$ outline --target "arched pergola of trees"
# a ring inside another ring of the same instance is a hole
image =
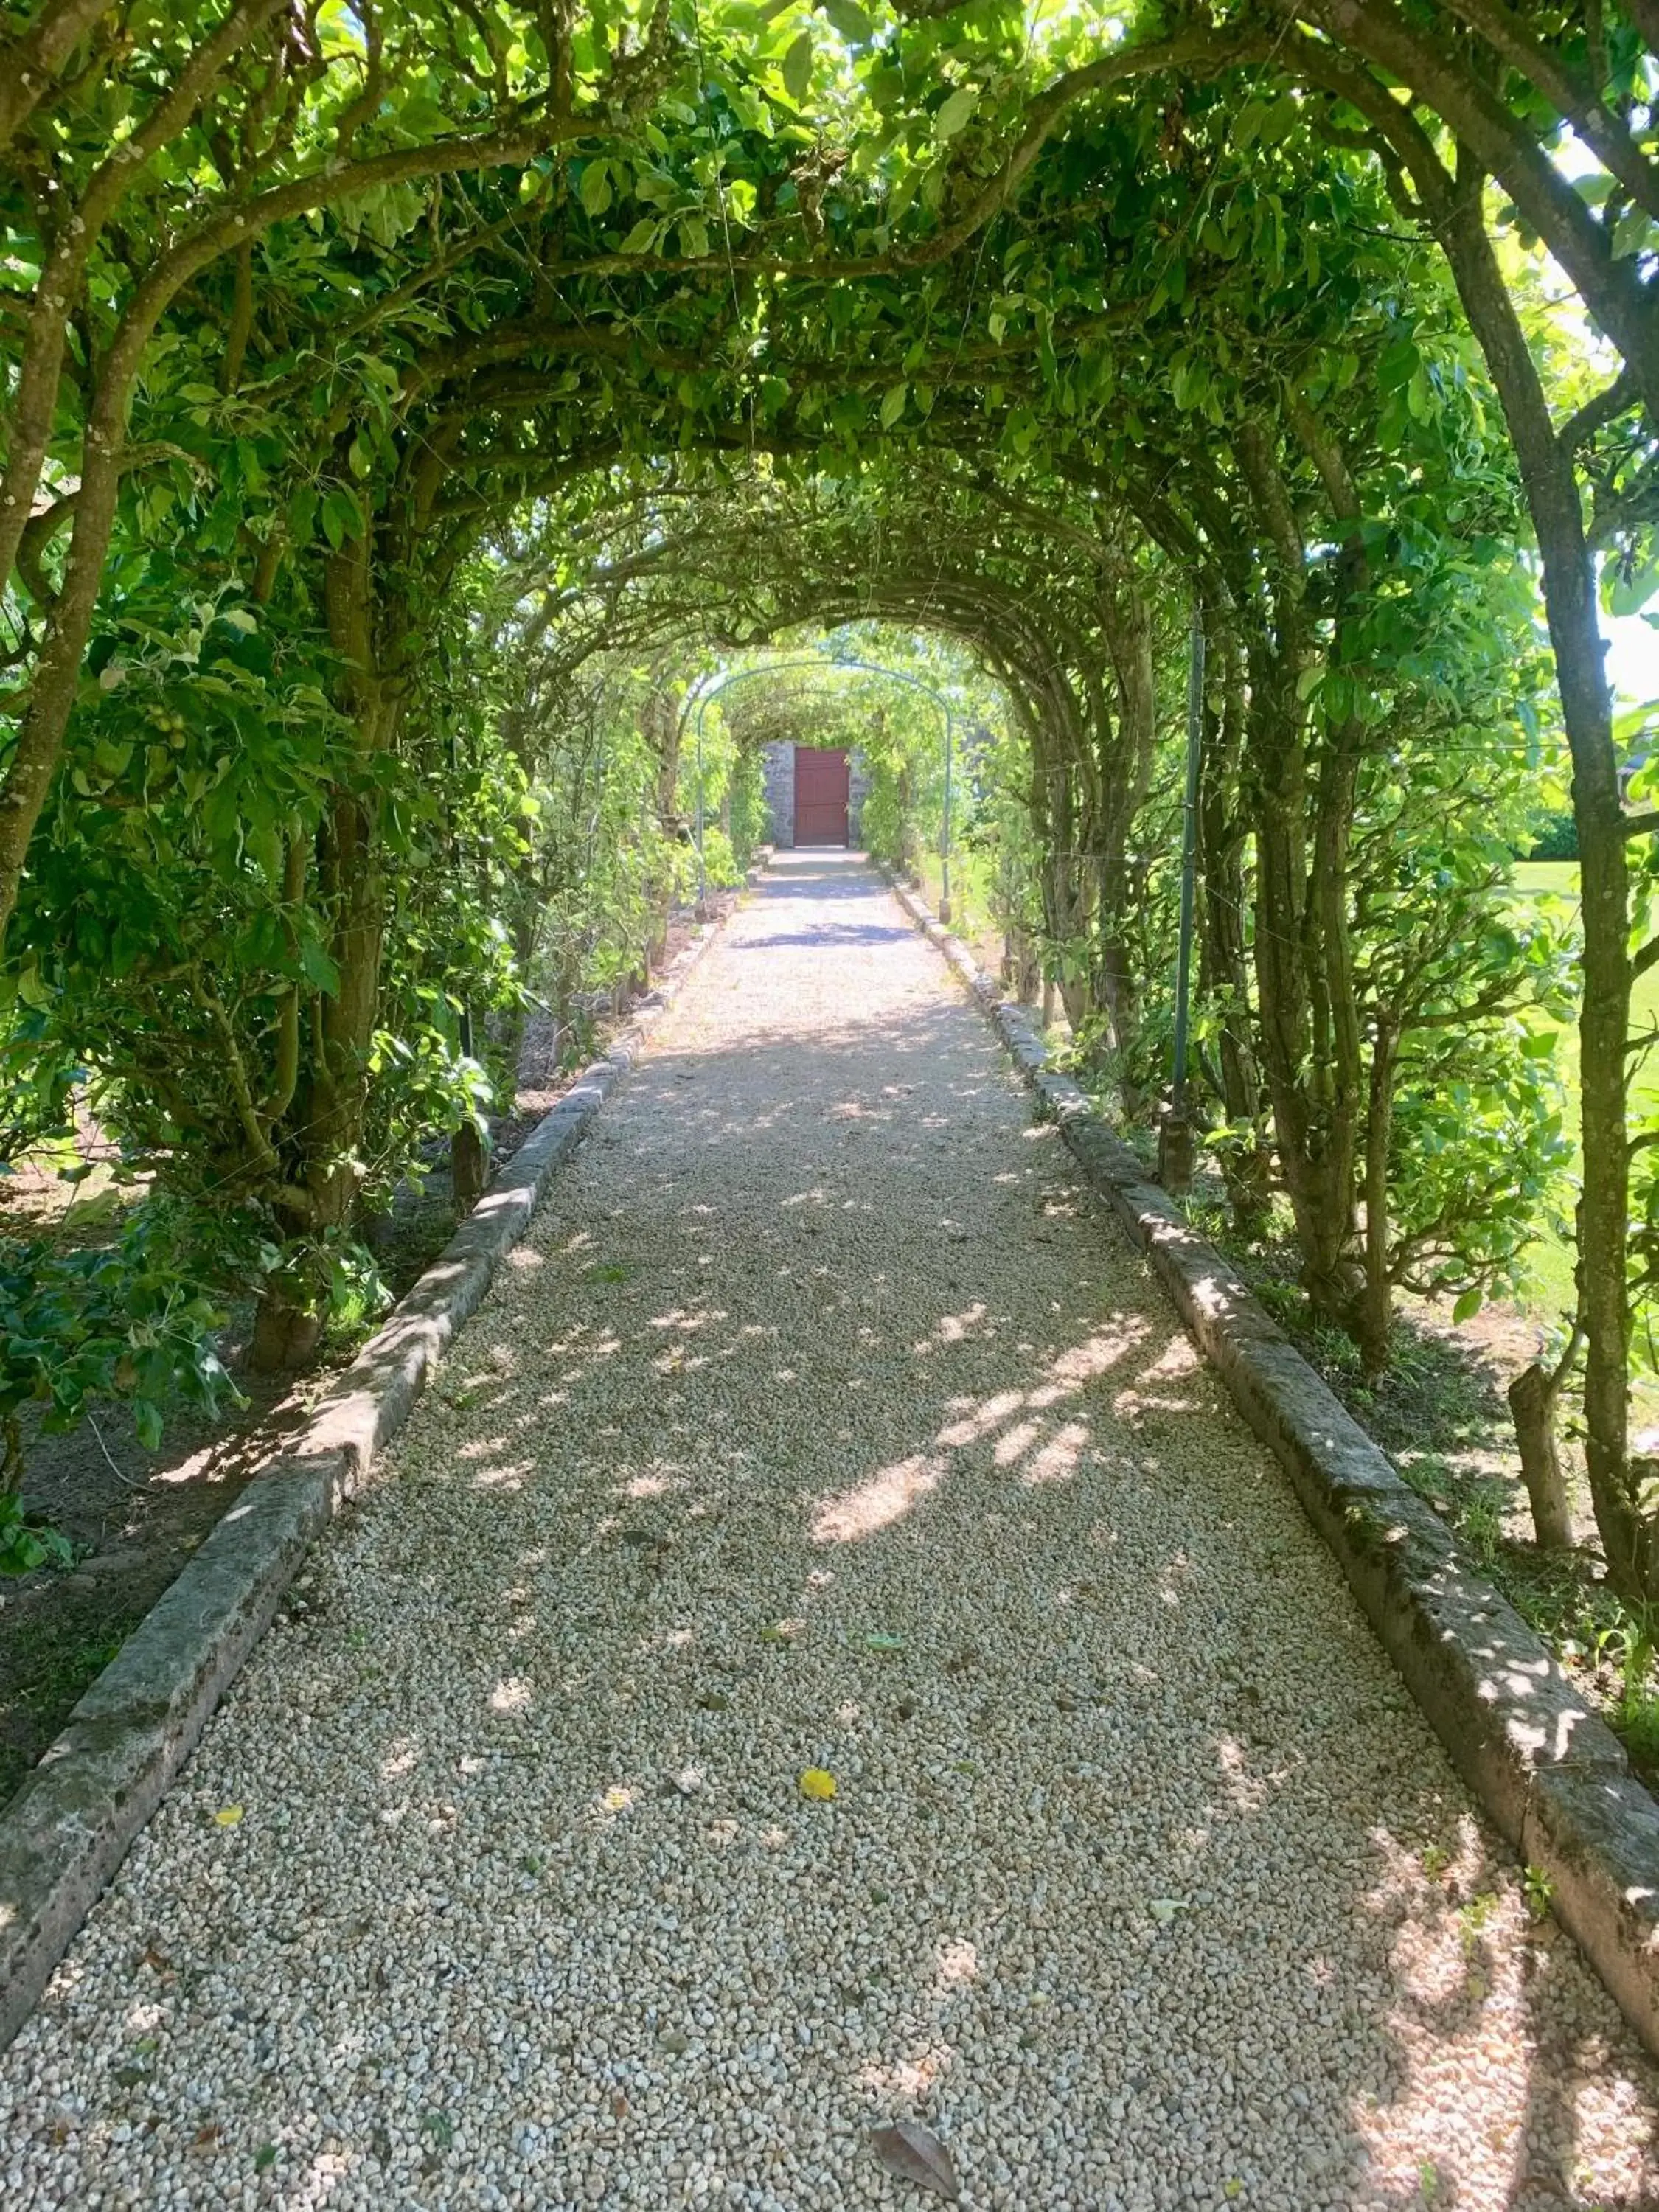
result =
[[[303,1353],[369,1200],[423,1134],[476,1110],[481,1076],[444,1010],[509,1001],[526,957],[523,897],[566,832],[582,885],[659,915],[672,860],[640,828],[674,811],[678,692],[708,656],[815,624],[876,622],[949,639],[1006,701],[1023,880],[1007,890],[1128,1123],[1156,1108],[1167,1023],[1172,735],[1191,607],[1210,641],[1199,815],[1201,1075],[1233,1210],[1247,1227],[1283,1194],[1313,1308],[1382,1365],[1401,1285],[1480,1290],[1511,1264],[1560,1176],[1538,1041],[1573,988],[1559,934],[1502,896],[1504,858],[1535,820],[1558,752],[1567,766],[1583,872],[1577,1305],[1588,1468],[1609,1576],[1644,1599],[1659,1582],[1659,1543],[1629,1443],[1629,1388],[1650,1276],[1647,1134],[1632,1109],[1632,987],[1659,957],[1645,909],[1658,819],[1621,771],[1597,614],[1603,590],[1636,605],[1651,572],[1656,58],[1643,5],[1522,18],[1489,0],[1329,0],[1032,17],[987,0],[857,5],[326,7],[217,0],[161,11],[66,0],[13,10],[1,76],[9,375],[0,514],[9,684],[0,783],[10,1146],[52,1127],[80,1080],[155,1182],[149,1231],[67,1382],[18,1364],[5,1402],[114,1390],[149,1403],[192,1367],[191,1324],[138,1363],[119,1350],[121,1303],[180,1269],[263,1284],[264,1357]],[[568,908],[566,975],[591,923]]]

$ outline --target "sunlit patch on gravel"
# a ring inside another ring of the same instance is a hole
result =
[[[796,855],[738,916],[569,1165],[358,1510],[320,1546],[293,1611],[270,1633],[0,2069],[0,2202],[12,2209],[557,2212],[590,2205],[792,2212],[916,2206],[870,2153],[871,2129],[904,2118],[937,2131],[977,2212],[1146,2212],[1238,2205],[1277,2212],[1632,2212],[1659,2199],[1656,2076],[1565,1935],[1529,1919],[1518,1869],[1480,1820],[1271,1462],[1005,1073],[991,1036],[919,935],[887,932],[896,915],[872,876],[836,855]]]

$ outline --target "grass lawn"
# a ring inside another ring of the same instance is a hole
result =
[[[1555,898],[1565,902],[1576,911],[1578,895],[1578,865],[1575,862],[1523,862],[1515,869],[1516,889],[1529,899]],[[1632,994],[1632,1021],[1635,1030],[1659,1030],[1659,968],[1650,969],[1638,980]],[[1637,1101],[1659,1103],[1659,1052],[1653,1053],[1637,1069],[1633,1094]],[[1578,1091],[1577,1075],[1576,1034],[1568,1027],[1562,1033],[1572,1041],[1572,1050],[1563,1054],[1560,1064],[1569,1088],[1569,1118],[1573,1126],[1577,1124]]]
[[[1573,1254],[1569,1241],[1551,1236],[1540,1238],[1529,1256],[1535,1286],[1528,1305],[1542,1316],[1554,1316],[1573,1303]],[[1577,862],[1534,862],[1518,863],[1515,871],[1516,891],[1530,899],[1556,898],[1577,907],[1579,878]],[[1562,1043],[1557,1063],[1567,1088],[1566,1127],[1576,1137],[1579,1114],[1577,1034],[1571,1024],[1560,1027]],[[1659,969],[1650,969],[1638,980],[1632,996],[1632,1021],[1634,1030],[1659,1030]],[[1659,1105],[1659,1053],[1656,1049],[1638,1065],[1632,1085],[1632,1106],[1638,1109]]]

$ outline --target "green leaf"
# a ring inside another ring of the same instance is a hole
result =
[[[1613,561],[1603,570],[1602,598],[1607,611],[1616,617],[1628,617],[1639,611],[1659,586],[1659,562],[1650,562],[1637,566]]]
[[[134,1403],[135,1428],[140,1443],[147,1449],[153,1451],[159,1449],[162,1440],[163,1430],[162,1416],[158,1407],[149,1399],[137,1399]]]
[[[325,496],[322,506],[323,531],[331,549],[337,552],[347,540],[361,535],[363,525],[362,510],[355,494],[343,487],[334,486]]]
[[[1474,1316],[1480,1310],[1483,1302],[1483,1293],[1480,1288],[1474,1287],[1464,1291],[1455,1303],[1452,1313],[1453,1324],[1460,1324]]]
[[[1615,259],[1626,258],[1651,250],[1655,237],[1655,226],[1647,213],[1638,207],[1632,207],[1621,216],[1613,231],[1613,252]]]
[[[208,793],[202,805],[202,823],[208,838],[221,852],[228,866],[233,862],[240,843],[240,796],[236,782],[227,779]]]
[[[1414,343],[1409,338],[1401,338],[1385,349],[1378,362],[1376,376],[1378,389],[1385,393],[1407,386],[1420,366],[1421,356]]]
[[[908,382],[900,382],[889,389],[882,401],[879,416],[880,424],[884,430],[890,429],[898,421],[905,408],[908,390]]]
[[[1282,143],[1298,119],[1300,109],[1293,95],[1286,92],[1273,100],[1262,112],[1255,134],[1259,143],[1265,148],[1272,148]]]
[[[967,124],[979,101],[980,91],[977,86],[966,86],[959,88],[950,95],[937,112],[933,119],[933,134],[939,140],[946,140],[957,134]]]
[[[873,26],[865,10],[852,0],[820,0],[822,10],[841,36],[850,43],[867,43],[872,36]]]
[[[785,88],[792,99],[799,103],[805,100],[810,85],[814,56],[814,47],[811,30],[805,30],[798,35],[786,52],[781,65],[781,73]]]
[[[611,205],[612,193],[609,164],[605,160],[596,160],[586,164],[583,170],[579,190],[581,204],[589,214],[596,216],[604,213]]]
[[[659,227],[658,219],[647,216],[636,222],[623,241],[619,251],[625,255],[638,255],[652,252],[655,247]]]
[[[1200,406],[1208,392],[1210,380],[1208,367],[1201,357],[1190,356],[1182,363],[1171,379],[1171,394],[1178,409],[1187,412]]]
[[[331,996],[337,994],[340,981],[338,968],[322,946],[313,939],[307,939],[301,946],[300,963],[304,976],[322,994]]]

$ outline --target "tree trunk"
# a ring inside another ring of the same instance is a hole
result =
[[[118,398],[106,389],[97,395],[88,434],[88,455],[79,488],[63,584],[46,616],[44,640],[10,762],[0,781],[0,940],[3,940],[15,904],[30,841],[52,787],[79,682],[82,659],[89,638],[117,508],[126,387],[123,382]]]
[[[1269,1086],[1279,1160],[1294,1213],[1304,1285],[1319,1319],[1354,1335],[1363,1271],[1358,1255],[1355,1168],[1359,1111],[1358,1029],[1348,946],[1347,865],[1357,771],[1352,733],[1328,733],[1313,773],[1300,680],[1318,651],[1304,602],[1306,551],[1267,424],[1252,420],[1240,429],[1237,448],[1259,537],[1259,555],[1272,595],[1272,623],[1255,623],[1248,641],[1250,689],[1247,733],[1256,830],[1257,890],[1255,944],[1264,1069]]]
[[[1102,624],[1111,663],[1117,710],[1115,722],[1093,687],[1085,688],[1093,743],[1097,813],[1095,840],[1099,854],[1099,905],[1095,1009],[1105,1013],[1121,1112],[1131,1125],[1141,1120],[1146,1103],[1136,1079],[1135,1059],[1140,1029],[1140,982],[1129,934],[1139,902],[1131,859],[1135,823],[1150,793],[1157,735],[1157,714],[1151,614],[1132,561],[1121,556],[1107,563],[1100,599]]]
[[[1464,59],[1449,38],[1423,28],[1389,0],[1322,0],[1310,13],[1331,32],[1338,52],[1363,56],[1385,79],[1409,88],[1502,185],[1527,226],[1540,237],[1578,293],[1588,315],[1617,348],[1643,392],[1650,415],[1659,420],[1659,311],[1635,257],[1612,251],[1600,223],[1540,141],[1530,117],[1523,123],[1497,95],[1479,60]],[[1600,87],[1575,104],[1571,119],[1588,135],[1607,168],[1620,173],[1638,202],[1653,200],[1652,169],[1639,147],[1601,98]],[[1530,10],[1491,10],[1531,33]],[[1484,174],[1468,198],[1478,222]],[[1569,21],[1582,23],[1584,11],[1574,10]]]
[[[1483,225],[1480,191],[1463,174],[1437,212],[1437,226],[1466,312],[1485,355],[1510,428],[1540,550],[1547,619],[1572,764],[1572,795],[1580,852],[1583,986],[1579,1030],[1583,1176],[1578,1212],[1578,1296],[1586,1348],[1583,1395],[1588,1479],[1610,1581],[1621,1595],[1640,1604],[1659,1597],[1659,1542],[1642,1511],[1628,1452],[1629,1302],[1626,1279],[1629,1158],[1626,1094],[1631,988],[1627,860],[1609,699],[1597,611],[1594,556],[1585,539],[1580,494],[1571,457],[1556,434],[1534,361]]]
[[[1146,1102],[1135,1079],[1133,1055],[1139,1032],[1139,989],[1129,947],[1122,935],[1113,928],[1103,936],[1100,946],[1091,1011],[1105,1013],[1112,1058],[1112,1069],[1124,1122],[1132,1125],[1141,1120]]]
[[[473,1120],[468,1119],[451,1135],[450,1160],[453,1206],[458,1216],[470,1212],[483,1194],[489,1178],[489,1151],[485,1139]]]
[[[521,989],[527,988],[537,959],[548,892],[540,855],[532,849],[514,868],[513,878],[514,904],[509,924],[515,974]],[[500,1030],[500,1049],[507,1082],[515,1094],[520,1084],[529,1008],[521,1000],[509,1010]]]
[[[1094,925],[1098,906],[1098,867],[1087,845],[1086,806],[1078,782],[1085,750],[1077,701],[1057,666],[1035,672],[1008,670],[1010,695],[1032,746],[1030,814],[1039,860],[1038,884],[1049,963],[1060,963],[1060,974],[1045,982],[1045,1019],[1057,987],[1073,1029],[1081,1029],[1091,1006],[1089,968],[1094,951]]]
[[[119,477],[125,462],[128,404],[150,339],[173,299],[199,270],[275,222],[346,195],[360,178],[364,187],[392,180],[387,170],[415,177],[528,159],[540,146],[533,136],[519,142],[487,136],[386,155],[358,166],[337,161],[252,198],[246,216],[228,202],[211,212],[150,264],[121,316],[100,364],[87,364],[95,379],[80,456],[80,476],[65,584],[47,615],[44,641],[13,756],[0,781],[0,942],[9,927],[31,837],[54,780],[107,556]],[[145,179],[149,156],[173,142],[241,47],[282,10],[283,0],[243,0],[185,60],[177,75],[140,124],[99,167],[79,213],[76,252],[84,258],[127,190]],[[23,420],[12,422],[4,512],[21,530],[32,504],[27,488],[41,472],[40,428],[58,393],[70,312],[64,295],[53,291],[52,311],[64,320],[31,332],[14,405],[23,402]],[[46,307],[46,285],[80,266],[71,258],[52,261],[40,289]],[[67,228],[72,210],[58,210]]]
[[[313,999],[308,1068],[296,1091],[283,1147],[309,1201],[303,1232],[309,1249],[304,1263],[273,1278],[263,1304],[293,1303],[321,1316],[326,1299],[327,1243],[349,1230],[362,1179],[361,1153],[369,1091],[368,1065],[378,1012],[386,902],[378,806],[371,795],[337,788],[319,831],[317,874],[319,905],[330,920],[329,951],[338,975],[335,988]],[[395,665],[409,611],[404,598],[375,591],[373,548],[359,540],[329,557],[325,580],[330,637],[345,667],[341,702],[356,723],[358,750],[366,762],[394,741],[401,706],[401,688],[382,674],[382,653]],[[265,1323],[263,1314],[255,1337],[275,1352],[302,1342],[305,1332],[275,1312]]]
[[[1279,1160],[1295,1219],[1304,1285],[1320,1319],[1346,1330],[1352,1328],[1359,1272],[1355,1261],[1356,1231],[1352,1128],[1341,1118],[1352,1113],[1352,1099],[1322,1084],[1307,968],[1304,959],[1309,896],[1303,750],[1293,727],[1285,728],[1285,703],[1271,702],[1267,684],[1258,682],[1252,708],[1253,752],[1256,775],[1257,913],[1255,941],[1263,1064],[1272,1103]]]
[[[1036,1000],[1042,987],[1041,963],[1036,946],[1019,925],[1012,923],[1004,933],[1001,976],[1002,986],[1017,1002],[1028,1006]]]
[[[267,1279],[258,1303],[248,1354],[248,1365],[253,1372],[267,1376],[300,1370],[314,1356],[322,1334],[325,1316],[309,1287],[281,1273]]]
[[[1206,603],[1207,670],[1220,676],[1221,700],[1218,714],[1206,706],[1200,763],[1197,826],[1199,984],[1200,996],[1218,1014],[1221,1102],[1231,1125],[1252,1130],[1249,1139],[1228,1143],[1222,1154],[1222,1168],[1235,1226],[1247,1239],[1259,1233],[1270,1204],[1270,1156],[1261,1127],[1261,1084],[1255,1048],[1247,949],[1244,859],[1248,825],[1237,787],[1244,731],[1245,678],[1237,636],[1218,594]]]
[[[151,336],[178,289],[215,255],[200,243],[213,232],[211,222],[150,267],[119,321],[100,365],[86,364],[95,378],[82,442],[78,487],[64,585],[46,613],[44,638],[11,761],[0,781],[0,944],[9,927],[29,843],[54,781],[97,602],[116,513],[131,394]],[[156,150],[173,138],[237,52],[279,10],[280,0],[246,0],[186,57],[176,76],[124,145],[112,147],[93,176],[79,210],[58,210],[64,235],[42,273],[12,398],[0,523],[0,587],[9,583],[40,477],[54,418],[72,309],[97,237]],[[52,38],[51,25],[42,22],[31,36]]]
[[[1522,1475],[1529,1498],[1538,1547],[1548,1550],[1571,1549],[1574,1537],[1565,1480],[1560,1463],[1555,1426],[1557,1402],[1568,1369],[1565,1362],[1549,1376],[1535,1360],[1514,1379],[1507,1392],[1519,1449]]]
[[[1393,1285],[1389,1272],[1389,1168],[1397,1033],[1387,1021],[1379,1019],[1373,1047],[1364,1148],[1364,1279],[1358,1317],[1358,1337],[1364,1375],[1373,1380],[1386,1370],[1390,1349]]]

